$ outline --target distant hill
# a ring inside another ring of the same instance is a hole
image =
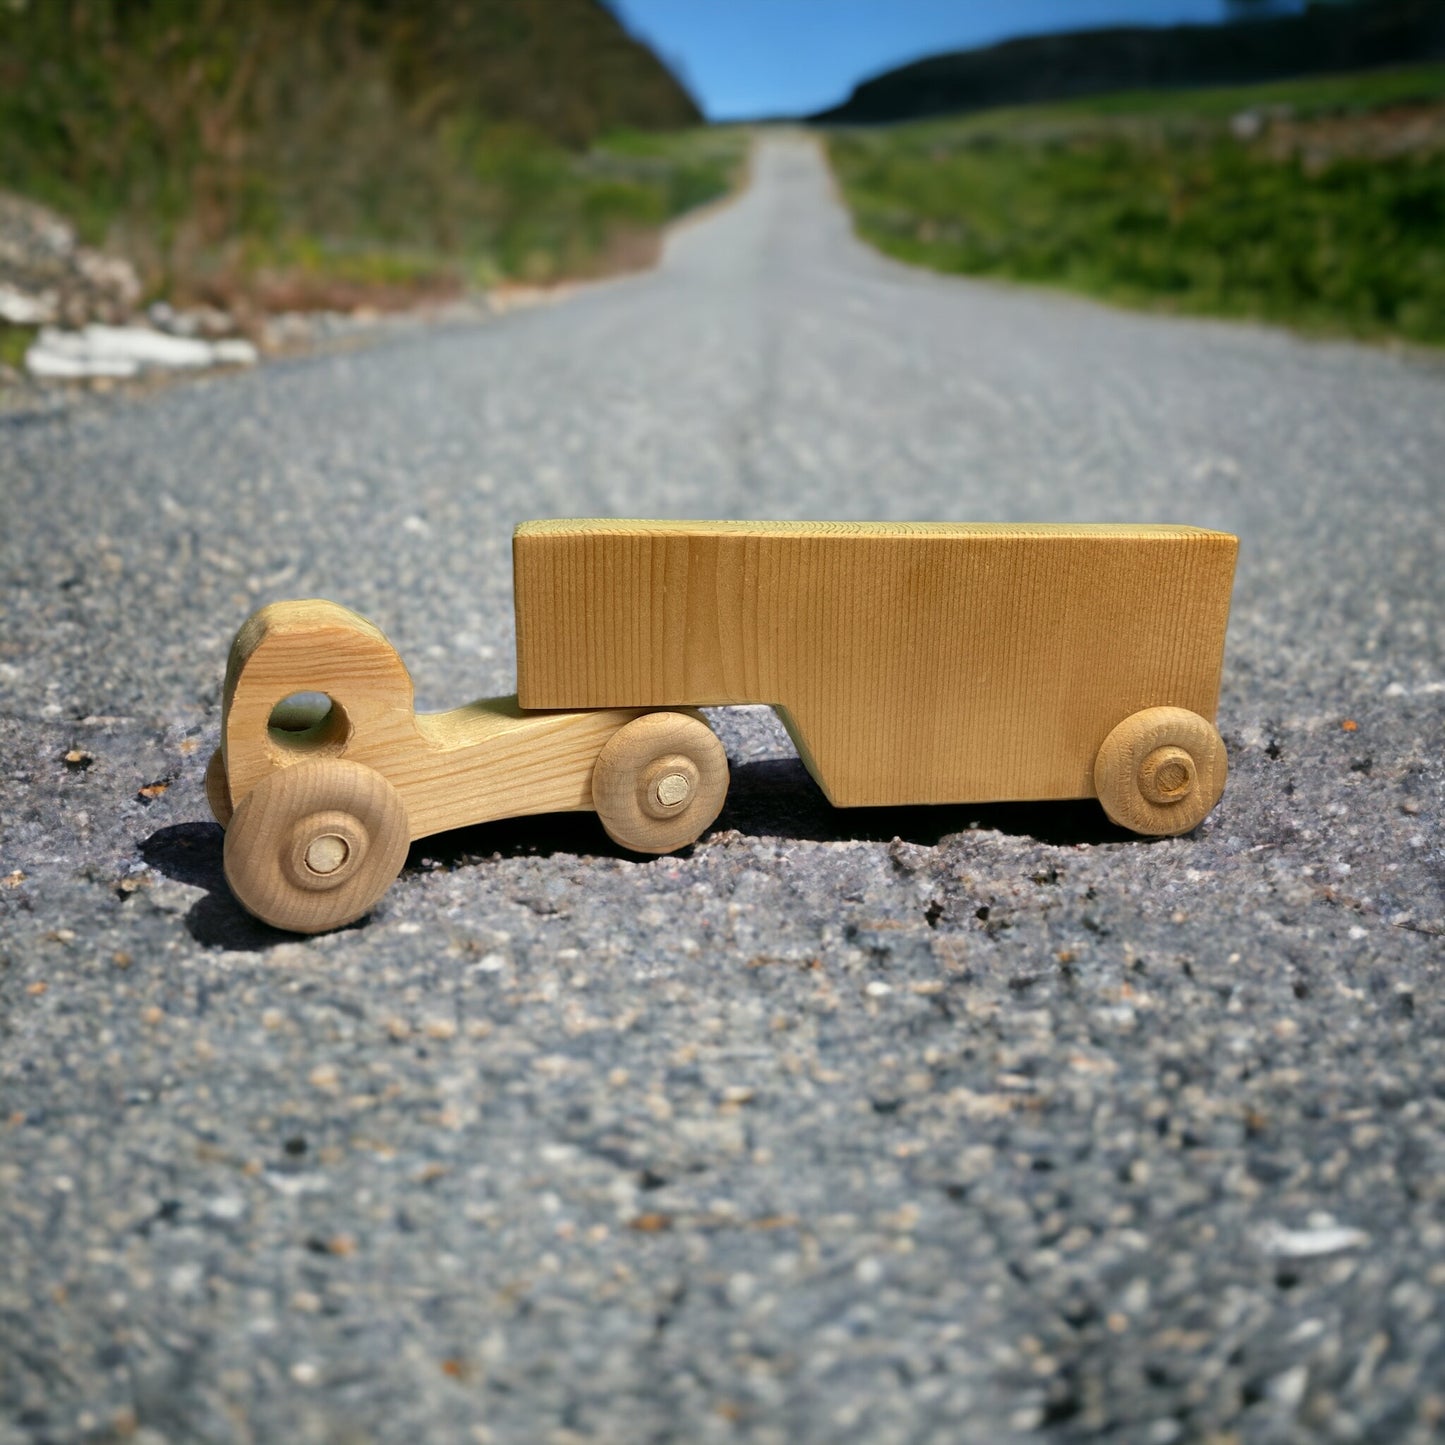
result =
[[[1412,62],[1445,56],[1445,4],[1440,0],[1367,0],[1354,6],[1315,6],[1299,16],[1241,21],[1226,25],[1161,28],[1116,28],[1022,38],[981,49],[945,54],[917,61],[859,84],[845,103],[809,118],[834,125],[883,123],[1011,105],[1128,90],[1230,85]]]
[[[97,116],[137,94],[143,113],[181,104],[195,91],[217,91],[229,119],[258,119],[269,89],[290,82],[313,61],[312,83],[382,80],[408,111],[408,122],[428,124],[463,115],[526,124],[564,144],[579,145],[612,128],[679,128],[701,121],[696,103],[649,47],[630,36],[601,0],[138,0],[10,0],[0,6],[0,92],[7,112],[30,110],[69,130],[65,106],[83,86]],[[176,94],[139,94],[144,80]]]
[[[694,100],[652,50],[629,34],[602,0],[328,0],[332,9],[355,8],[364,36],[388,57],[398,87],[411,103],[527,123],[564,144],[579,145],[614,129],[669,130],[699,124],[703,118]]]
[[[335,269],[325,250],[379,247],[417,253],[425,267],[435,254],[483,257],[491,270],[540,276],[604,249],[618,228],[647,224],[713,184],[677,172],[666,157],[622,170],[603,170],[581,155],[602,136],[676,130],[700,124],[699,109],[674,74],[598,0],[0,0],[0,188],[42,202],[73,219],[86,241],[105,242],[137,262],[150,290],[202,272],[253,273],[259,265]]]

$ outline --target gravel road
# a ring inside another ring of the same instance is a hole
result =
[[[660,269],[498,320],[0,422],[0,1442],[616,1442],[1422,1441],[1445,1427],[1445,365],[1235,325],[1175,321],[902,270],[855,244],[813,148],[781,139],[762,148],[746,198],[674,234]],[[643,862],[619,854],[589,818],[501,823],[427,841],[369,921],[305,942],[250,922],[229,899],[202,790],[230,634],[263,600],[327,595],[377,620],[402,650],[428,708],[512,689],[509,530],[528,517],[599,515],[1184,521],[1236,531],[1243,539],[1220,717],[1233,768],[1225,800],[1193,837],[1125,839],[1092,803],[836,814],[820,800],[769,712],[718,712],[736,781],[719,825],[686,855]]]

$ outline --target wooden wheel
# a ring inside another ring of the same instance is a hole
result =
[[[364,915],[379,900],[401,869],[410,842],[406,809],[395,789],[382,775],[362,765],[340,759],[328,758],[288,767],[265,778],[237,804],[224,841],[225,872],[233,893],[249,912],[276,927],[303,933],[316,933],[339,927]]]
[[[1227,774],[1227,755],[1218,731],[1205,718],[1180,707],[1156,707],[1137,712],[1117,725],[1099,750],[1094,769],[1095,790],[1107,814],[1114,823],[1145,835],[1175,835],[1190,831],[1210,812],[1222,794]]]
[[[206,770],[204,783],[207,799],[215,820],[224,828],[228,826],[234,811],[232,803],[222,750],[218,747],[212,754]]]
[[[644,715],[621,727],[604,745],[596,761],[592,783],[593,804],[609,836],[620,845],[636,852],[662,854],[693,843],[720,813],[730,776],[724,749],[712,730],[699,718],[685,713],[657,712]]]

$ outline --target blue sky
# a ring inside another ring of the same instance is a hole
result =
[[[608,0],[632,33],[647,41],[680,74],[711,120],[812,112],[842,100],[856,81],[922,55],[982,45],[1015,35],[1126,23],[1163,24],[1220,20],[1226,12],[1225,0]]]

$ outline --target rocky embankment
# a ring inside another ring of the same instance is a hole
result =
[[[161,302],[141,312],[142,285],[134,267],[125,259],[79,243],[74,227],[56,212],[24,198],[0,192],[0,327],[19,330],[29,339],[22,358],[23,371],[38,381],[131,378],[148,371],[254,364],[258,350],[226,312],[210,307],[181,312]],[[12,368],[0,381],[19,379]]]
[[[15,326],[57,326],[76,329],[90,322],[118,324],[132,316],[141,296],[141,284],[133,267],[125,260],[79,244],[73,226],[56,213],[32,201],[0,191],[0,322]]]
[[[394,310],[363,304],[345,310],[248,310],[243,317],[211,304],[181,308],[159,299],[142,308],[143,287],[135,269],[126,259],[81,244],[67,219],[32,201],[0,191],[0,402],[25,403],[26,393],[63,399],[66,383],[103,388],[120,381],[209,368],[249,366],[264,357],[350,344],[382,330],[443,322],[474,322],[506,312],[563,299],[578,283],[534,286],[510,283],[491,290],[418,301]],[[20,345],[3,346],[7,337],[20,337]]]

